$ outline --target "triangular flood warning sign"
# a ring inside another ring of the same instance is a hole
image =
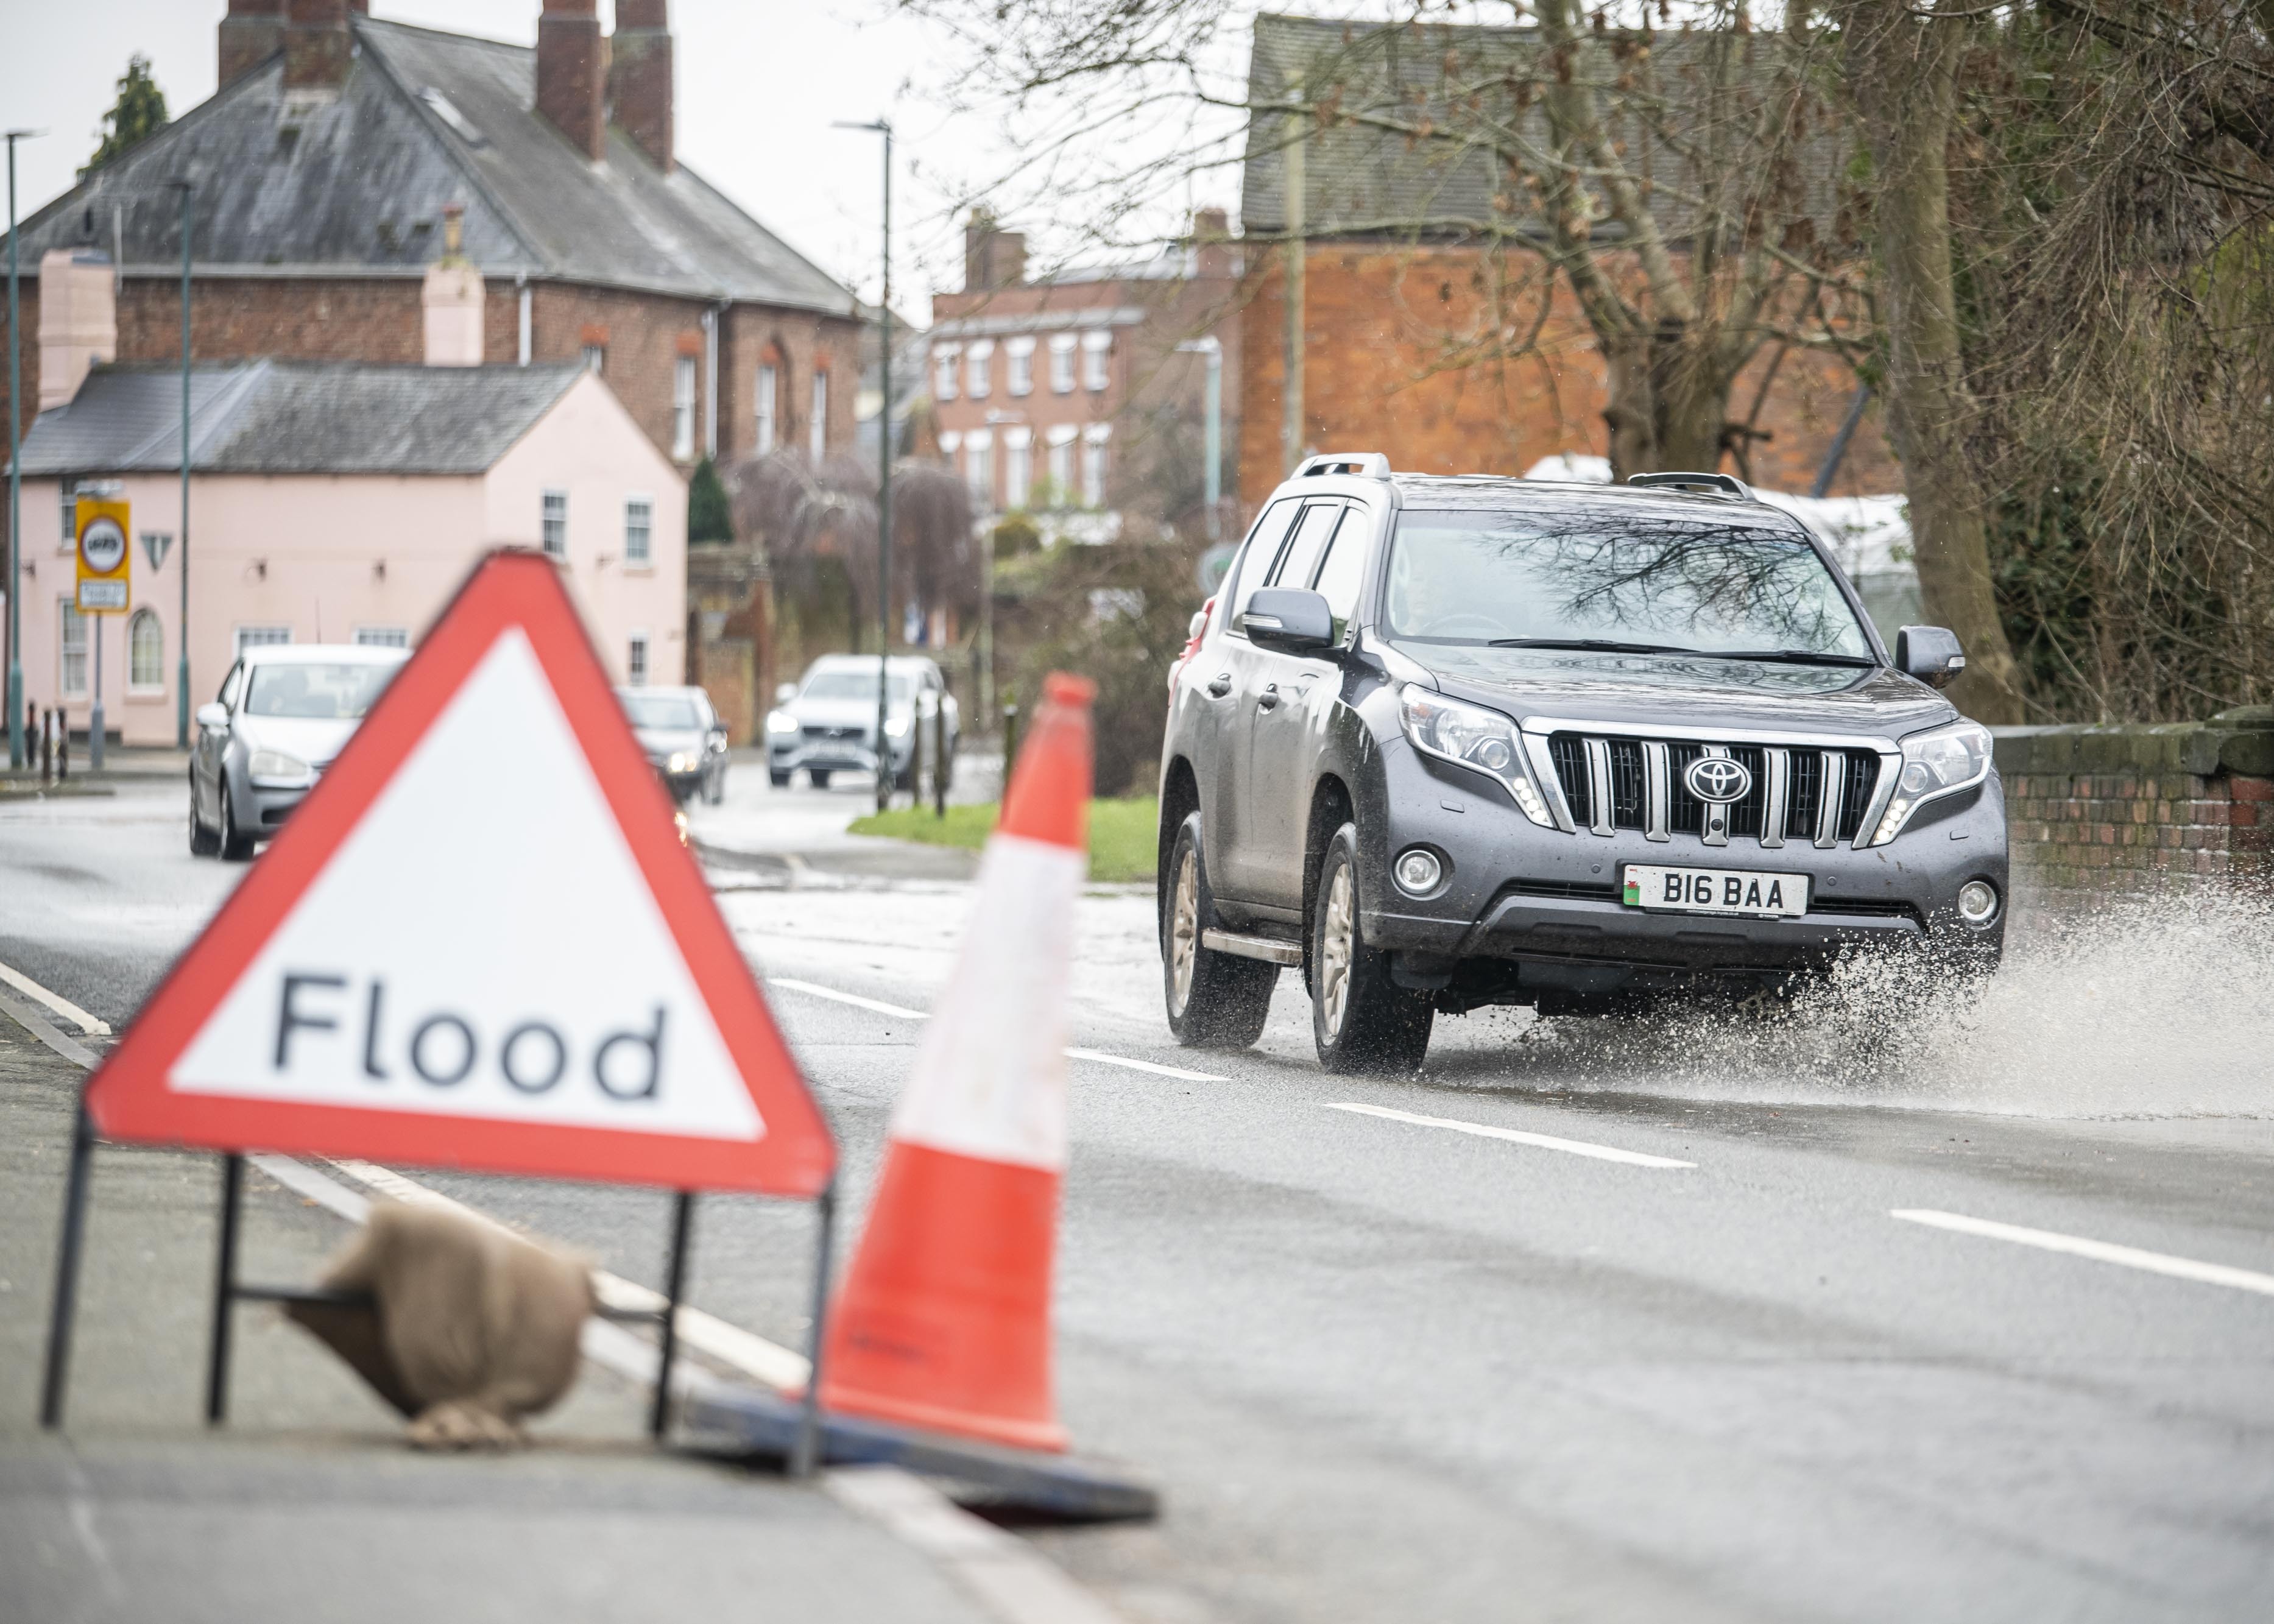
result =
[[[636,742],[551,561],[530,553],[498,553],[481,565],[261,861],[162,984],[87,1086],[97,1132],[115,1139],[344,1155],[518,1174],[810,1197],[828,1183],[835,1156],[829,1134],[693,860],[677,841],[668,801]]]

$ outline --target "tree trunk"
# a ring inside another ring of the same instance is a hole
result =
[[[1952,699],[1974,718],[1989,724],[2020,723],[2025,713],[2020,673],[1998,613],[1987,544],[1984,495],[1964,441],[1974,407],[1962,372],[1954,284],[1946,158],[1956,107],[1956,71],[1964,43],[1964,22],[1951,17],[1920,18],[1904,0],[1855,0],[1842,8],[1847,75],[1863,119],[1876,171],[1875,231],[1883,286],[1887,368],[1885,392],[1892,446],[1903,468],[1916,560],[1928,615],[1956,632],[1968,654],[1968,670],[1952,689]]]

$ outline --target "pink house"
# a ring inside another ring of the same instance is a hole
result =
[[[681,683],[686,659],[685,481],[597,374],[578,365],[394,366],[260,359],[192,367],[188,653],[191,707],[214,696],[240,648],[255,642],[415,643],[484,552],[503,545],[540,548],[558,558],[610,672],[623,682]],[[179,370],[93,365],[82,355],[75,389],[38,418],[23,443],[23,668],[29,703],[65,708],[75,733],[87,728],[99,656],[107,731],[126,745],[175,743],[182,575]],[[90,489],[132,504],[131,613],[82,618],[74,607],[73,504]],[[429,301],[428,356],[462,353],[444,309]]]

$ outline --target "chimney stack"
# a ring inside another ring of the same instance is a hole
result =
[[[287,105],[333,99],[346,84],[351,53],[348,0],[287,0],[284,32],[285,66],[284,81]]]
[[[965,291],[988,291],[1020,283],[1024,279],[1026,247],[1023,233],[1001,231],[992,213],[984,208],[975,208],[966,226]]]
[[[462,254],[463,203],[453,201],[443,207],[444,244],[442,258],[426,270],[422,293],[425,365],[431,366],[478,366],[484,360],[484,282],[480,273]]]
[[[610,41],[607,81],[611,120],[666,174],[674,168],[674,41],[668,28],[667,0],[617,0],[614,32]]]
[[[271,58],[283,46],[285,0],[229,0],[228,12],[219,26],[219,81],[224,85]]]
[[[604,156],[606,135],[603,94],[607,76],[596,0],[545,0],[538,25],[537,56],[537,110],[554,124],[581,154],[596,161]]]
[[[1195,211],[1193,217],[1193,237],[1195,274],[1204,278],[1227,277],[1233,273],[1232,256],[1227,212],[1220,207],[1205,207]]]
[[[117,328],[113,268],[107,255],[89,248],[49,250],[41,260],[39,325],[40,365],[39,410],[42,412],[72,402],[94,363],[116,358]]]

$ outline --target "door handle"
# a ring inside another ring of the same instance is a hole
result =
[[[1268,684],[1258,699],[1258,708],[1266,711],[1276,708],[1280,702],[1278,688],[1276,683]]]
[[[1232,678],[1229,673],[1219,674],[1207,684],[1207,691],[1211,697],[1220,698],[1224,696],[1230,692],[1232,686]]]

